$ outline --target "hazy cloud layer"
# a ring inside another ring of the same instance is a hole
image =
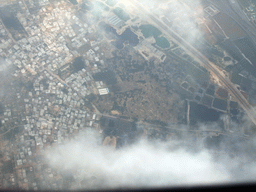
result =
[[[71,173],[76,178],[73,189],[85,188],[97,188],[108,187],[112,188],[121,187],[152,187],[184,185],[207,184],[234,182],[253,180],[255,179],[255,163],[244,164],[248,162],[245,156],[229,158],[228,154],[222,154],[215,158],[205,149],[195,153],[188,152],[184,148],[172,149],[172,143],[154,142],[151,143],[145,140],[140,141],[134,145],[117,150],[101,145],[101,139],[94,131],[86,131],[74,140],[50,150],[46,152],[47,159],[52,167],[57,167],[59,171]],[[80,182],[84,179],[90,180],[93,176],[97,178],[90,182],[85,186],[81,186]]]

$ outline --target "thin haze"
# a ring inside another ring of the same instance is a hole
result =
[[[198,28],[194,17],[196,13],[194,9],[189,7],[187,3],[191,3],[191,1],[177,0],[138,0],[142,5],[161,20],[163,16],[169,20],[172,24],[172,28],[187,41],[190,43],[197,43],[197,40],[201,38],[202,34]],[[125,10],[130,12],[132,15],[135,8],[133,4],[133,1],[127,0],[123,0],[120,4],[124,4],[126,8]],[[147,15],[141,14],[140,10],[136,10],[135,14],[140,17],[143,22],[147,21],[151,22]],[[193,7],[197,7],[197,10],[202,10],[202,6],[199,0],[193,0]],[[200,12],[200,17],[203,17],[203,12]]]

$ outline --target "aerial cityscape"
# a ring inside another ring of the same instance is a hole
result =
[[[252,0],[241,1],[236,0],[55,0],[0,0],[0,185],[0,189],[55,190],[93,189],[125,187],[154,187],[174,185],[232,182],[256,181],[255,159],[256,151],[256,1]]]

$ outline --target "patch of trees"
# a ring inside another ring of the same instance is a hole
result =
[[[112,71],[107,70],[107,71],[97,73],[93,75],[94,80],[97,81],[102,81],[106,83],[108,85],[113,85],[117,83],[117,81],[115,73]]]
[[[85,68],[85,64],[82,57],[77,57],[73,62],[72,68],[73,66],[73,72],[76,73],[84,68]]]

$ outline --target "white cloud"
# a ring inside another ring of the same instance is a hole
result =
[[[153,143],[143,140],[131,146],[117,150],[116,150],[100,145],[98,140],[94,132],[82,134],[79,138],[52,149],[46,152],[47,158],[52,167],[58,167],[58,170],[72,172],[76,175],[77,181],[73,187],[76,189],[80,188],[78,180],[79,181],[84,178],[89,178],[94,175],[99,180],[103,180],[99,186],[99,183],[95,183],[96,186],[90,186],[93,188],[112,187],[110,188],[123,187],[151,187],[170,186],[183,185],[206,184],[210,184],[226,182],[230,181],[230,175],[220,164],[213,162],[211,155],[205,150],[198,153],[191,153],[183,149],[171,150],[169,149],[170,143],[155,142]],[[75,170],[81,170],[78,172]]]

